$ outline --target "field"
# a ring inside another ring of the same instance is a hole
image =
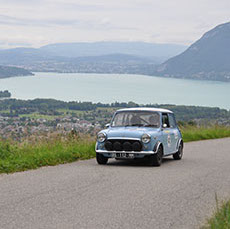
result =
[[[95,157],[95,153],[94,149],[95,143],[95,138],[90,136],[82,135],[83,136],[73,135],[70,134],[66,136],[60,136],[60,135],[45,137],[40,136],[28,139],[23,140],[22,142],[17,142],[12,140],[4,141],[0,141],[0,173],[10,173],[18,171],[22,171],[31,169],[35,169],[43,166],[54,165],[71,162],[81,159],[89,159]],[[215,126],[210,128],[189,126],[186,126],[181,128],[183,136],[185,142],[226,137],[230,137],[230,128],[225,127]]]

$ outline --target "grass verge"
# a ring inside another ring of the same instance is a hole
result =
[[[204,226],[203,229],[229,229],[230,227],[230,201],[224,203],[220,208],[217,203],[217,210],[215,214],[212,218],[208,220],[207,225]]]
[[[182,133],[184,142],[188,142],[202,140],[214,139],[221,138],[230,137],[230,127],[218,126],[212,126],[208,128],[206,127],[205,127],[186,126],[180,128]]]
[[[79,159],[87,159],[95,157],[95,153],[94,149],[95,145],[95,141],[88,137],[85,139],[79,139],[71,138],[64,139],[60,137],[56,137],[46,140],[44,139],[40,140],[36,139],[36,141],[19,143],[17,142],[6,142],[0,141],[0,173],[10,173],[18,171],[22,171],[26,170],[33,169],[44,166],[61,164],[75,161]]]
[[[14,172],[27,170],[49,165],[54,165],[66,163],[75,161],[81,159],[89,159],[95,157],[95,153],[94,149],[95,143],[95,139],[88,136],[78,137],[70,135],[66,137],[58,136],[54,136],[47,138],[38,138],[30,140],[26,140],[21,143],[20,142],[0,140],[0,173],[10,173]],[[230,128],[217,126],[208,128],[200,127],[201,128],[195,127],[187,126],[181,128],[183,136],[184,142],[227,137],[230,137]]]

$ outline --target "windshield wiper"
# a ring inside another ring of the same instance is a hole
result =
[[[145,125],[142,124],[130,124],[132,125],[127,124],[129,125],[124,125],[124,127],[136,126],[140,127]]]
[[[130,126],[136,126],[140,127],[144,125],[142,124],[133,124]]]
[[[154,125],[148,124],[150,125],[144,125],[144,127],[158,127],[158,125]]]

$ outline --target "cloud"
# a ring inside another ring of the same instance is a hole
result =
[[[230,0],[222,0],[221,3],[217,0],[195,0],[191,1],[177,0],[166,0],[162,1],[156,0],[93,0],[95,1],[84,0],[0,0],[1,7],[0,12],[0,41],[4,41],[8,44],[19,44],[24,43],[39,46],[48,43],[61,42],[115,40],[131,40],[164,43],[173,43],[190,44],[197,39],[205,32],[218,24],[229,21],[229,16]]]
[[[43,27],[48,27],[59,26],[63,27],[63,26],[80,28],[84,30],[88,29],[99,30],[136,30],[136,28],[132,27],[116,26],[111,23],[109,18],[106,17],[99,20],[87,20],[67,19],[57,19],[59,18],[53,19],[33,19],[19,18],[2,15],[0,15],[0,25],[22,26]]]

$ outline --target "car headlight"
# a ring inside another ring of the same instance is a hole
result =
[[[101,143],[105,141],[106,139],[106,134],[104,133],[99,133],[97,136],[97,141]]]
[[[144,143],[149,143],[151,139],[150,135],[146,134],[143,134],[141,138],[141,141]]]

